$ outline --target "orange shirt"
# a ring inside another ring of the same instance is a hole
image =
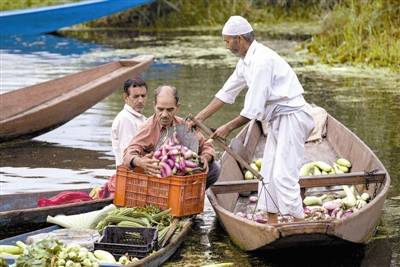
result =
[[[157,119],[153,115],[145,121],[145,122],[139,130],[136,135],[131,141],[127,148],[125,149],[123,159],[123,164],[128,167],[130,167],[130,163],[134,155],[135,156],[143,156],[148,153],[152,152],[155,148],[163,131],[167,130],[162,127]],[[196,131],[196,134],[199,140],[199,155],[201,156],[208,155],[210,159],[215,157],[215,151],[211,143],[207,143],[205,138],[200,132]],[[175,116],[173,124],[176,125],[184,124],[186,122],[182,118]]]

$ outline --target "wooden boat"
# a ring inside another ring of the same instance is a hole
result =
[[[46,225],[46,219],[48,215],[53,216],[60,214],[70,215],[82,213],[100,209],[112,203],[112,198],[66,204],[54,206],[42,207],[37,207],[37,202],[40,197],[44,197],[48,198],[56,195],[63,191],[46,191],[48,192],[11,194],[5,195],[0,195],[0,238],[14,234],[28,231],[33,229],[37,229]],[[85,190],[78,190],[81,191],[90,191],[90,189]]]
[[[22,35],[20,34],[30,35],[54,32],[61,28],[92,20],[128,9],[153,2],[154,0],[87,0],[73,3],[46,7],[18,10],[0,12],[0,19],[1,31],[0,35]]]
[[[53,80],[21,89],[5,93],[0,95],[0,142],[20,138],[29,138],[34,137],[49,131],[67,122],[91,107],[117,89],[120,88],[125,80],[141,73],[145,71],[153,61],[153,56],[139,56],[129,60],[122,60],[102,65],[95,68]]]
[[[160,266],[170,258],[177,250],[182,244],[185,240],[190,232],[193,221],[188,219],[183,225],[180,231],[174,233],[169,242],[166,246],[152,253],[148,256],[128,265],[123,265],[129,267],[137,267],[141,266],[152,267],[156,267]],[[61,228],[55,225],[48,227],[42,229],[1,240],[0,241],[0,245],[15,245],[16,241],[21,241],[25,242],[28,236],[34,235],[36,234],[50,232]],[[110,267],[121,266],[116,264],[101,264],[100,267]],[[9,264],[11,264],[16,260],[11,257],[5,257]]]
[[[287,248],[297,246],[310,245],[314,246],[347,243],[366,243],[373,234],[380,219],[390,182],[390,177],[383,165],[369,147],[347,128],[329,114],[326,122],[327,134],[321,142],[307,143],[304,162],[319,160],[327,162],[334,162],[339,156],[349,159],[353,164],[351,173],[301,177],[300,184],[303,195],[309,193],[311,188],[325,190],[338,185],[357,185],[358,190],[366,190],[373,198],[368,204],[358,211],[347,217],[339,219],[324,220],[271,224],[262,224],[234,215],[241,199],[239,192],[257,191],[257,180],[243,180],[243,172],[234,158],[225,152],[221,159],[221,174],[217,183],[207,191],[207,195],[215,211],[220,222],[234,243],[244,250],[250,251],[262,249]],[[259,124],[252,120],[238,135],[236,141],[239,140],[244,148],[242,153],[250,155],[250,160],[261,157],[265,146],[266,137],[263,133]]]

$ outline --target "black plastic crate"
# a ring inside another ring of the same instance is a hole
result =
[[[136,257],[140,259],[145,257],[151,253],[154,250],[158,249],[158,234],[157,229],[153,228],[143,228],[125,227],[109,226],[105,228],[103,236],[99,242],[95,242],[94,247],[95,251],[97,249],[105,250],[109,252],[115,257],[119,257],[128,253],[129,256]]]

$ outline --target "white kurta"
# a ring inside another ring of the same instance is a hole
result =
[[[243,108],[240,115],[249,119],[256,119],[260,121],[266,121],[270,123],[270,130],[264,153],[261,173],[268,183],[268,190],[271,194],[274,201],[278,207],[275,206],[271,198],[261,197],[259,201],[259,208],[265,208],[269,211],[275,213],[279,210],[283,214],[288,214],[298,217],[302,217],[303,213],[298,182],[299,172],[304,155],[304,142],[314,126],[311,116],[308,111],[309,107],[302,95],[304,91],[296,75],[288,63],[275,52],[267,47],[253,40],[244,59],[240,59],[233,73],[215,96],[225,103],[234,103],[237,96],[244,87],[248,87]]]
[[[111,134],[112,146],[115,157],[116,162],[116,166],[122,165],[123,154],[125,149],[129,144],[132,139],[136,134],[141,125],[145,122],[146,119],[144,115],[137,112],[133,108],[126,104],[125,103],[124,107],[118,114],[115,118],[112,124],[112,130]]]
[[[304,145],[309,135],[314,127],[314,121],[304,108],[299,111],[279,116],[269,123],[267,140],[264,152],[261,174],[265,179],[267,185],[268,195],[264,188],[261,192],[262,186],[260,181],[258,189],[261,193],[257,208],[274,213],[279,212],[284,215],[291,215],[297,218],[303,218],[304,215],[300,193],[299,178],[299,171],[302,165],[304,156]]]

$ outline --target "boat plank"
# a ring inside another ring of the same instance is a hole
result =
[[[385,181],[386,176],[386,172],[382,171],[378,171],[378,172],[367,174],[363,172],[349,173],[342,174],[333,176],[334,175],[330,175],[312,176],[302,177],[299,182],[301,188],[324,187],[328,186],[361,184],[382,183]],[[240,192],[257,191],[258,187],[258,180],[237,180],[233,181],[228,181],[218,182],[212,185],[211,190],[216,194],[223,194],[235,192]]]

